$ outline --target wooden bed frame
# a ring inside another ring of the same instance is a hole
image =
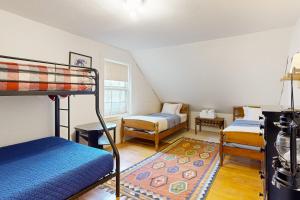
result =
[[[227,154],[231,155],[244,157],[256,160],[263,162],[264,156],[263,147],[264,149],[264,139],[262,134],[253,133],[249,132],[225,132],[221,131],[220,142],[220,166],[224,165],[223,164],[224,156]],[[228,143],[233,143],[252,146],[261,148],[260,152],[253,150],[245,149],[234,147],[224,146],[223,144],[227,142]],[[234,107],[233,110],[233,120],[244,117],[244,111],[242,106],[238,106],[240,107]],[[258,106],[248,106],[251,107],[260,107]]]
[[[166,131],[159,132],[158,123],[153,123],[148,121],[132,119],[122,119],[121,124],[121,141],[123,144],[125,136],[129,136],[154,141],[155,143],[155,150],[158,151],[159,149],[159,142],[164,138],[180,130],[185,129],[189,130],[189,105],[187,104],[182,104],[182,109],[181,107],[180,113],[185,114],[187,114],[187,119],[185,122],[181,123],[170,129],[164,130]],[[155,132],[153,133],[155,134],[150,134],[142,131],[138,131],[138,130],[151,131]],[[163,104],[162,102],[161,107],[162,109]],[[130,130],[132,129],[138,129],[136,130]]]

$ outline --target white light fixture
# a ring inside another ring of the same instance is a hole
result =
[[[138,15],[142,13],[143,6],[145,2],[145,0],[124,0],[125,2],[125,6],[128,11],[131,18],[135,20],[137,20]]]

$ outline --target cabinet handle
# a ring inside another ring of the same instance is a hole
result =
[[[259,195],[259,197],[263,197],[264,195],[264,194],[260,192]]]

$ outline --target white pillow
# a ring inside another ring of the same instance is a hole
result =
[[[182,107],[182,104],[177,104],[178,106],[176,112],[177,115],[180,115],[180,111]]]
[[[262,110],[261,108],[247,107],[243,107],[244,109],[244,118],[242,119],[249,120],[259,121],[259,117],[262,116]]]
[[[250,107],[244,106],[243,109],[244,113],[244,117],[242,118],[246,118],[248,115],[248,108]]]
[[[176,104],[164,103],[161,113],[174,114],[176,114],[179,104]]]

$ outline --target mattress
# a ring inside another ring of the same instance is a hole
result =
[[[180,123],[186,122],[187,120],[187,114],[179,114],[180,119]]]
[[[76,91],[90,91],[93,89],[94,79],[92,78],[92,74],[89,69],[77,68],[65,69],[67,68],[58,68],[36,65],[20,64],[14,63],[0,62],[0,91],[53,91],[57,90]]]
[[[113,170],[113,158],[111,154],[103,150],[96,149],[59,138],[53,137],[49,137],[15,145],[0,148],[0,200],[12,199],[49,200],[56,200],[65,199],[80,191],[95,182],[109,173]]]
[[[166,130],[172,128],[180,123],[181,123],[182,118],[180,116],[171,114],[161,113],[153,113],[155,114],[145,115],[138,115],[130,116],[123,118],[126,119],[141,120],[150,122],[154,123],[158,123],[158,132],[161,132]],[[149,132],[149,131],[147,132],[153,134],[156,132]]]
[[[260,127],[261,122],[259,121],[245,120],[240,119],[236,120],[229,126],[224,129],[223,132],[244,132],[251,133],[262,134],[262,130],[261,132]]]

